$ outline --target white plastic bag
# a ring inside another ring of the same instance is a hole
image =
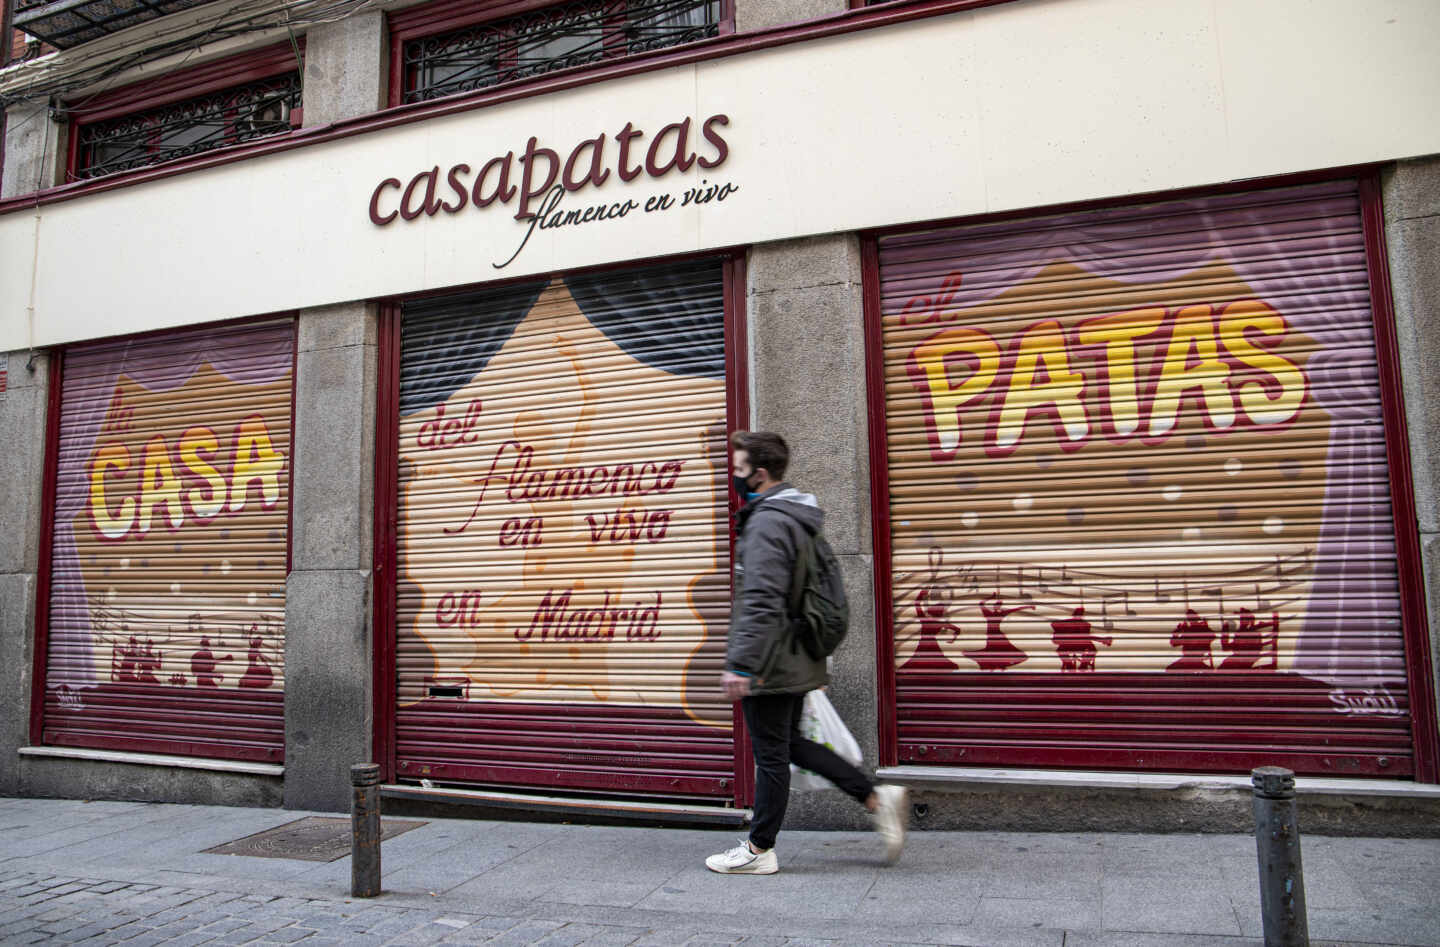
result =
[[[826,746],[842,758],[856,766],[860,765],[862,758],[860,747],[822,690],[812,690],[805,694],[800,724],[801,733],[806,739]],[[812,791],[833,788],[832,784],[822,776],[792,764],[790,791]]]

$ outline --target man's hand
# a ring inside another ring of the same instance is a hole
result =
[[[751,678],[733,673],[727,670],[721,673],[721,685],[727,696],[732,702],[750,695],[751,689]]]

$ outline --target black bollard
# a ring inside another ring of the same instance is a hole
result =
[[[1296,811],[1294,773],[1282,767],[1266,766],[1252,770],[1253,802],[1260,885],[1263,935],[1266,947],[1305,947],[1309,943],[1305,903],[1300,841]]]
[[[352,797],[352,896],[359,898],[375,897],[381,892],[381,820],[379,787],[380,779],[380,766],[372,763],[351,765]]]

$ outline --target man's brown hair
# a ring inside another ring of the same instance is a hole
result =
[[[730,438],[733,449],[746,451],[753,469],[765,468],[772,479],[778,481],[783,480],[789,460],[789,449],[784,439],[778,434],[770,432],[735,431]]]

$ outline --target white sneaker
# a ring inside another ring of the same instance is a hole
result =
[[[748,841],[742,840],[740,844],[734,848],[706,858],[706,867],[712,871],[722,873],[770,874],[778,873],[778,859],[773,848],[757,854],[751,851]]]
[[[878,804],[872,816],[875,828],[885,842],[887,863],[893,864],[899,859],[904,847],[909,818],[908,791],[904,786],[881,784],[874,789]]]

